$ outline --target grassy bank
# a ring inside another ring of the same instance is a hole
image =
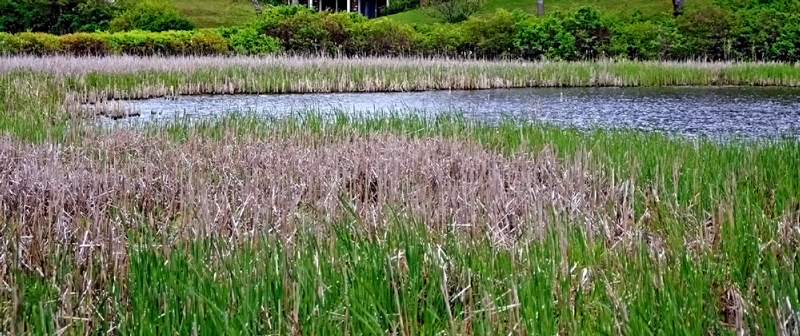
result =
[[[352,92],[482,89],[531,87],[713,85],[772,85],[797,86],[800,82],[800,67],[788,64],[748,63],[660,62],[572,62],[460,61],[440,59],[404,58],[366,58],[362,59],[209,57],[148,58],[128,57],[79,58],[63,57],[7,57],[0,62],[2,97],[0,129],[33,140],[61,137],[67,120],[86,115],[77,107],[82,103],[120,99],[161,97],[198,94]]]
[[[642,334],[758,333],[787,336],[798,326],[798,276],[800,148],[797,143],[733,144],[689,143],[641,133],[609,132],[586,133],[510,122],[494,127],[449,118],[433,120],[384,118],[325,122],[313,117],[267,121],[243,116],[189,126],[179,123],[140,131],[86,129],[81,140],[68,145],[32,144],[10,139],[0,140],[2,217],[0,282],[0,319],[3,329],[12,333],[68,332],[237,334]]]
[[[257,15],[251,2],[239,0],[234,1],[226,0],[204,0],[200,1],[174,0],[172,2],[178,12],[187,18],[198,27],[203,28],[207,28],[230,27],[243,25]]]

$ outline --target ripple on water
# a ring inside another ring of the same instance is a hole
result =
[[[648,87],[644,88],[542,88],[469,91],[434,91],[420,92],[251,95],[186,96],[175,99],[152,99],[126,102],[141,114],[122,122],[156,122],[187,117],[194,120],[216,117],[230,113],[251,113],[280,116],[312,110],[323,115],[331,113],[349,113],[362,116],[377,113],[437,115],[443,113],[458,113],[469,119],[495,122],[506,116],[584,129],[601,127],[663,132],[688,137],[707,137],[717,139],[743,138],[752,139],[787,137],[800,138],[800,89],[772,87]]]

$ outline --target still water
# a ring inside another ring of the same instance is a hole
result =
[[[280,116],[312,110],[320,114],[345,113],[364,116],[376,113],[409,114],[432,116],[443,113],[463,115],[467,119],[495,122],[505,117],[536,121],[583,129],[596,128],[612,128],[662,132],[688,137],[707,137],[717,139],[742,138],[756,139],[786,137],[800,138],[800,88],[738,87],[651,87],[647,88],[543,88],[466,91],[432,91],[424,92],[246,95],[187,96],[174,99],[153,99],[125,102],[141,115],[121,120],[122,122],[161,121],[179,118],[201,119],[217,117],[230,113],[241,113]]]

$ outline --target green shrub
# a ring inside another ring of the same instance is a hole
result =
[[[246,26],[255,30],[262,34],[267,34],[278,27],[282,21],[300,12],[311,13],[311,10],[304,6],[299,6],[279,6],[271,7],[264,11],[263,11],[261,15],[257,16],[249,21]]]
[[[792,20],[782,27],[779,31],[779,35],[771,49],[772,59],[780,61],[796,62],[800,61],[800,17],[794,16]]]
[[[604,56],[599,53],[611,40],[611,23],[607,22],[607,19],[601,18],[600,12],[596,8],[588,6],[584,6],[575,11],[570,12],[563,17],[561,25],[575,40],[575,49],[579,58],[584,59],[590,59]]]
[[[352,33],[355,49],[350,51],[364,55],[403,55],[410,54],[413,50],[413,44],[415,40],[415,30],[410,26],[384,17],[361,22],[353,27]]]
[[[4,32],[0,32],[0,55],[5,55],[10,53],[14,51],[11,45],[11,39],[13,39],[14,38],[12,34],[6,33]]]
[[[55,34],[65,34],[80,31],[92,31],[106,29],[109,22],[117,12],[117,8],[114,3],[100,0],[71,0],[53,1],[31,0],[0,0],[0,30],[13,33],[28,31],[37,32],[47,32]]]
[[[346,52],[355,48],[352,33],[354,27],[367,21],[366,17],[356,13],[339,12],[331,14],[323,11],[320,24],[327,34],[333,48],[331,52],[336,54]]]
[[[453,56],[464,52],[468,38],[463,27],[460,25],[445,23],[438,23],[432,25],[420,27],[416,35],[416,45],[421,53],[429,55],[438,55]]]
[[[60,44],[58,36],[42,33],[23,32],[15,35],[13,39],[10,39],[11,43],[11,47],[14,53],[28,55],[49,55],[58,53],[60,50]]]
[[[63,35],[58,38],[63,51],[71,55],[84,56],[90,55],[95,56],[106,55],[110,52],[107,43],[102,39],[96,35],[87,33],[77,33],[73,34]]]
[[[468,44],[478,56],[484,57],[505,56],[512,52],[514,31],[516,23],[515,14],[519,16],[521,12],[512,13],[501,9],[494,13],[486,16],[478,17],[471,17],[463,23],[467,36],[469,36]]]
[[[174,30],[190,30],[194,28],[193,24],[179,14],[171,4],[151,1],[144,1],[127,10],[110,22],[109,29],[113,32],[136,30],[141,30],[155,32],[160,32]]]
[[[676,33],[670,28],[649,22],[635,22],[631,24],[620,25],[615,31],[610,43],[610,50],[616,56],[639,60],[650,60],[667,58],[671,51],[671,45]]]
[[[228,41],[221,36],[209,34],[197,34],[191,38],[189,52],[186,54],[197,55],[222,55],[227,54],[229,48]]]
[[[738,59],[759,60],[775,60],[779,59],[772,47],[778,40],[781,34],[781,30],[788,25],[790,25],[796,15],[793,15],[770,8],[758,8],[749,10],[742,10],[736,13],[737,19],[737,26],[733,34],[734,38],[733,49]]]
[[[227,42],[221,36],[205,33],[201,33],[190,31],[169,31],[163,32],[130,31],[114,33],[100,33],[100,37],[107,43],[112,53],[145,56],[159,55],[163,56],[178,55],[198,55],[219,54],[227,52]]]
[[[111,21],[116,15],[118,10],[111,2],[99,0],[88,0],[77,5],[74,11],[62,14],[59,21],[64,26],[60,32],[92,32],[96,31],[107,30]]]
[[[242,55],[268,55],[280,53],[282,48],[280,41],[274,38],[259,33],[253,29],[248,29],[238,29],[227,36],[228,43],[235,53]]]
[[[306,54],[321,54],[335,48],[330,40],[328,32],[323,26],[321,20],[321,16],[308,10],[299,10],[293,14],[288,16],[280,20],[277,24],[273,25],[264,26],[265,33],[280,40],[286,50],[293,53]]]
[[[736,19],[731,11],[718,7],[707,7],[701,9],[692,11],[680,16],[677,21],[677,27],[683,38],[677,45],[678,56],[682,58],[706,58],[714,60],[729,59],[732,53],[732,34],[736,25]]]
[[[562,21],[554,17],[550,16],[541,19],[530,17],[517,23],[515,29],[512,39],[514,47],[520,56],[527,59],[563,59],[567,60],[577,58],[578,54],[575,44],[575,37],[563,27]]]

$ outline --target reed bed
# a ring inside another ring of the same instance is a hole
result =
[[[503,66],[514,67],[538,67],[561,62],[535,62],[516,60],[496,60],[402,57],[366,57],[344,58],[285,56],[270,56],[254,57],[238,56],[234,57],[214,56],[161,57],[115,56],[92,57],[56,56],[38,57],[30,56],[5,56],[0,67],[0,72],[5,73],[22,70],[31,70],[58,76],[64,76],[93,73],[126,73],[146,71],[165,72],[184,72],[207,68],[243,67],[248,68],[276,67],[303,68],[319,66],[331,66],[347,68],[365,66],[371,67],[412,66],[471,67]],[[718,71],[733,67],[745,67],[758,69],[779,68],[790,69],[798,65],[770,62],[716,62],[694,61],[679,62],[675,61],[634,62],[598,61],[596,62],[569,62],[580,65],[625,63],[651,65],[666,68],[693,68],[711,71]]]
[[[0,146],[3,214],[6,221],[19,222],[21,232],[32,232],[38,221],[60,224],[45,236],[68,238],[74,243],[81,239],[100,239],[107,237],[92,230],[76,232],[71,229],[86,219],[94,223],[115,223],[121,226],[113,231],[120,235],[126,233],[120,228],[134,226],[144,219],[141,215],[155,215],[167,224],[173,218],[185,223],[174,233],[184,238],[196,239],[209,235],[237,236],[274,231],[292,233],[301,222],[336,222],[342,218],[341,201],[352,202],[360,219],[369,227],[378,230],[392,209],[401,209],[440,231],[450,225],[466,230],[492,234],[500,244],[506,239],[525,234],[523,223],[535,221],[546,227],[552,214],[586,223],[587,232],[611,235],[611,227],[629,225],[631,213],[629,182],[619,181],[614,185],[601,176],[593,176],[584,165],[588,158],[562,165],[549,149],[533,156],[523,155],[507,158],[469,142],[438,138],[413,139],[395,135],[352,136],[347,139],[318,144],[302,134],[264,140],[247,137],[232,137],[219,141],[192,137],[186,143],[145,136],[133,131],[116,131],[110,135],[89,136],[79,145],[64,147],[19,144],[7,139]]]
[[[656,134],[608,131],[582,132],[508,121],[495,125],[472,124],[459,119],[310,117],[269,120],[239,116],[209,122],[175,123],[140,129],[107,130],[82,121],[95,112],[125,112],[114,100],[186,94],[428,90],[555,85],[798,85],[800,69],[788,64],[599,62],[593,63],[454,61],[438,59],[160,58],[111,57],[107,58],[17,57],[0,62],[0,194],[0,334],[265,334],[384,335],[677,334],[796,335],[800,328],[800,258],[800,143],[793,141],[724,144],[666,138]],[[94,112],[82,108],[83,103],[96,103]]]
[[[542,62],[459,60],[419,58],[333,58],[270,57],[264,58],[240,57],[174,57],[168,58],[123,56],[107,57],[55,57],[0,57],[0,94],[3,98],[2,111],[7,117],[0,121],[0,129],[31,140],[55,139],[63,137],[68,121],[93,116],[83,108],[83,104],[113,105],[115,100],[207,94],[354,92],[442,90],[468,90],[502,88],[569,86],[649,86],[672,85],[764,85],[797,86],[800,82],[800,67],[790,64],[768,63],[650,62]]]
[[[796,331],[799,320],[797,249],[800,245],[799,162],[800,146],[792,142],[756,145],[692,143],[639,133],[595,132],[587,134],[535,125],[505,123],[494,127],[455,120],[391,119],[324,121],[314,118],[273,121],[234,117],[220,121],[186,125],[181,123],[142,130],[84,129],[80,142],[36,144],[10,138],[0,140],[0,266],[0,318],[3,330],[16,334],[60,333],[337,334],[468,334],[641,333],[758,333],[787,336]]]

